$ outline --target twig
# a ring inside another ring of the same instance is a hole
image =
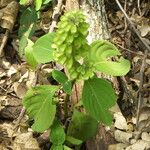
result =
[[[78,104],[79,100],[79,96],[78,94],[79,92],[78,91],[77,84],[75,84],[75,91],[77,102]]]
[[[14,129],[14,132],[16,128],[17,128],[21,121],[24,116],[26,110],[24,106],[21,110],[21,113],[20,111],[19,117],[18,117],[13,129]]]
[[[56,27],[57,21],[60,14],[61,8],[62,8],[62,4],[63,0],[58,0],[57,6],[54,8],[54,13],[53,11],[52,19],[53,19],[50,27],[49,32],[53,32],[55,27]]]
[[[122,46],[118,44],[117,45],[117,46],[124,50],[128,51],[128,52],[141,56],[145,57],[144,56],[146,55],[143,54],[141,54],[137,52],[135,52],[126,48],[125,48]],[[147,55],[150,56],[148,53]]]
[[[116,2],[120,9],[122,11],[130,25],[133,30],[139,39],[141,41],[148,51],[150,51],[150,47],[146,41],[144,40],[143,39],[140,35],[136,28],[135,27],[130,19],[126,13],[118,0],[116,0]]]
[[[127,20],[124,16],[124,25],[125,23],[124,32],[125,32],[127,28]],[[126,12],[127,4],[127,0],[125,0],[124,9]]]
[[[139,96],[137,104],[137,116],[136,127],[138,128],[139,123],[140,109],[142,105],[143,99],[143,93],[142,89],[143,87],[144,73],[146,62],[146,60],[148,52],[146,49],[145,54],[145,55],[143,59],[140,71],[140,79],[139,92]]]
[[[140,4],[140,0],[137,1],[138,9],[140,15],[141,17],[142,12],[141,14]]]
[[[7,28],[6,31],[2,40],[2,42],[0,46],[0,58],[3,54],[3,49],[6,44],[8,38],[9,30]]]
[[[123,84],[122,84],[124,89],[127,94],[127,95],[131,101],[132,99],[134,103],[136,100],[132,94],[128,86],[127,87],[127,82],[125,78],[126,77],[120,77],[121,80]]]
[[[70,97],[67,93],[64,104],[64,113],[65,113],[64,115],[65,121],[68,117],[68,102],[70,101]]]
[[[5,94],[8,94],[16,98],[17,98],[19,97],[14,94],[10,92],[9,92],[4,88],[0,85],[0,89],[1,89],[5,92],[7,93]]]

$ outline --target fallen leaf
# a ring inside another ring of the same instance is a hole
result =
[[[14,90],[15,92],[18,97],[22,99],[24,96],[27,90],[27,88],[25,82],[20,82],[22,83],[16,82],[13,84]]]
[[[117,144],[113,144],[109,145],[108,150],[124,150],[128,145],[127,144],[119,143]]]
[[[148,24],[144,24],[146,25],[141,25],[143,26],[139,27],[140,33],[141,31],[141,36],[143,37],[147,35],[150,31],[150,26]]]
[[[17,135],[14,141],[13,148],[15,150],[29,150],[27,149],[34,150],[40,150],[38,143],[34,137],[33,139],[33,135],[32,132],[27,132],[29,133],[24,133]]]
[[[143,132],[141,136],[142,140],[147,141],[149,141],[150,143],[150,134],[146,133],[148,132]]]
[[[128,133],[123,131],[117,130],[115,132],[114,131],[115,139],[119,142],[127,144],[130,143],[130,139],[133,137],[133,133]]]
[[[126,150],[146,150],[150,149],[150,142],[149,142],[142,140],[138,140],[137,142],[132,145],[127,147]]]
[[[115,121],[114,126],[118,129],[123,130],[127,130],[128,128],[128,126],[126,120],[122,114],[121,112],[118,112],[114,114]]]
[[[1,21],[0,24],[1,27],[9,30],[12,31],[14,24],[16,20],[16,17],[18,13],[19,4],[15,1],[13,1],[9,3],[8,4],[5,8],[1,9],[1,11],[3,14],[3,15],[0,20]]]

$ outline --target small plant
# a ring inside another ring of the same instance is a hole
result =
[[[39,63],[46,63],[52,61],[63,64],[67,71],[66,75],[62,72],[57,70],[53,70],[52,77],[61,84],[57,86],[51,85],[42,85],[34,87],[28,90],[23,100],[23,104],[25,107],[30,118],[34,120],[32,127],[33,131],[42,132],[50,128],[50,140],[53,144],[51,149],[61,149],[59,150],[68,149],[73,145],[79,148],[82,143],[96,134],[98,124],[103,123],[110,126],[112,122],[112,115],[109,110],[116,102],[117,97],[113,88],[110,82],[96,76],[96,72],[100,71],[106,74],[117,76],[122,76],[128,73],[130,66],[130,62],[122,57],[115,61],[112,61],[111,57],[116,57],[121,55],[118,49],[110,42],[102,40],[98,40],[89,45],[86,39],[89,25],[85,22],[85,17],[81,11],[73,11],[67,13],[61,17],[56,33],[49,33],[40,38],[34,43],[28,39],[28,44],[25,50],[26,61],[34,68]],[[59,104],[59,99],[57,98],[55,93],[61,89],[67,94],[65,102],[66,105],[71,96],[73,85],[82,80],[84,83],[82,93],[82,97],[79,105],[85,109],[84,113],[79,111],[78,106],[74,106],[73,110],[73,114],[67,114],[67,117],[71,117],[71,120],[68,126],[64,126],[57,114],[57,107]]]

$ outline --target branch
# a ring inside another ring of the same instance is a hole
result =
[[[116,2],[120,9],[123,13],[131,27],[139,39],[141,41],[148,51],[150,51],[150,47],[146,41],[142,38],[137,30],[130,19],[126,13],[118,0],[116,0]]]
[[[143,99],[143,90],[144,76],[144,72],[146,64],[146,60],[148,52],[146,49],[145,53],[142,63],[140,71],[140,80],[139,91],[138,89],[139,93],[139,96],[137,104],[137,117],[136,126],[138,129],[139,124],[140,110],[140,109],[142,105]]]

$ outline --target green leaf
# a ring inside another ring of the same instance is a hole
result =
[[[105,80],[97,78],[93,78],[93,79],[86,80],[84,84],[83,91],[82,95],[83,105],[88,113],[94,118],[99,121],[104,123],[107,125],[111,125],[112,121],[112,116],[109,112],[108,109],[115,105],[117,97],[114,90],[109,82]]]
[[[36,12],[34,8],[30,8],[30,7],[26,9],[21,16],[20,23],[19,32],[18,30],[18,35],[20,39],[19,44],[19,55],[22,57],[24,53],[24,50],[28,43],[28,39],[30,39],[34,33],[35,29],[35,23],[37,20],[37,16]]]
[[[64,145],[64,150],[74,150],[68,147],[69,146]]]
[[[29,0],[20,0],[19,4],[20,2],[20,6],[21,5],[27,4],[25,3]]]
[[[74,111],[71,122],[69,125],[68,129],[67,134],[68,135],[77,139],[82,140],[80,141],[85,141],[90,138],[92,137],[96,134],[97,130],[98,122],[90,116],[89,116],[77,111],[78,110],[74,110]]]
[[[42,0],[35,0],[36,11],[37,11],[41,8],[42,4]]]
[[[72,144],[75,145],[80,145],[84,142],[80,140],[70,136],[66,136],[66,141],[67,141]]]
[[[33,87],[27,91],[27,92],[24,98],[23,99],[23,104],[26,109],[28,114],[31,119],[34,119],[34,124],[32,125],[32,129],[35,131],[39,132],[43,132],[51,126],[53,122],[55,116],[56,110],[56,105],[53,104],[53,97],[55,93],[58,89],[60,87],[56,86],[42,85],[41,86]]]
[[[43,3],[44,4],[46,4],[52,1],[53,0],[44,0]]]
[[[31,66],[34,70],[37,65],[38,64],[33,55],[33,48],[31,47],[35,44],[30,40],[28,38],[28,44],[26,48],[25,49],[25,57],[28,64],[31,65]]]
[[[63,145],[55,145],[53,144],[50,149],[51,150],[64,150],[63,147]]]
[[[29,38],[32,36],[35,30],[35,26],[34,25],[36,22],[38,18],[36,10],[32,7],[28,7],[22,14],[20,20],[20,25],[18,33],[19,37],[23,36],[25,32],[26,33],[29,29],[30,27],[31,29],[31,24],[33,24],[32,27],[32,31],[30,28],[30,33],[28,35]]]
[[[107,74],[115,76],[121,76],[125,75],[129,72],[130,68],[130,62],[122,57],[117,61],[112,61],[111,58],[116,56],[121,55],[121,54],[117,48],[116,46],[115,46],[111,43],[107,41],[100,40],[93,42],[91,45],[91,50],[89,52],[89,60],[94,66],[96,70],[96,71],[100,71]]]
[[[63,85],[63,89],[66,93],[70,95],[72,91],[72,86],[71,81],[68,81],[68,79],[66,75],[62,72],[57,70],[53,70],[52,75],[55,80]]]
[[[46,63],[52,61],[53,61],[53,50],[51,46],[54,36],[55,38],[55,33],[49,33],[45,35],[38,39],[35,43],[33,47],[33,54],[38,63]]]
[[[28,42],[28,38],[24,35],[20,38],[19,45],[19,55],[22,57],[24,53],[25,47],[27,46]]]
[[[64,143],[65,141],[65,134],[64,129],[58,120],[55,120],[53,123],[53,125],[51,127],[50,137],[50,141],[55,145],[60,145]]]

